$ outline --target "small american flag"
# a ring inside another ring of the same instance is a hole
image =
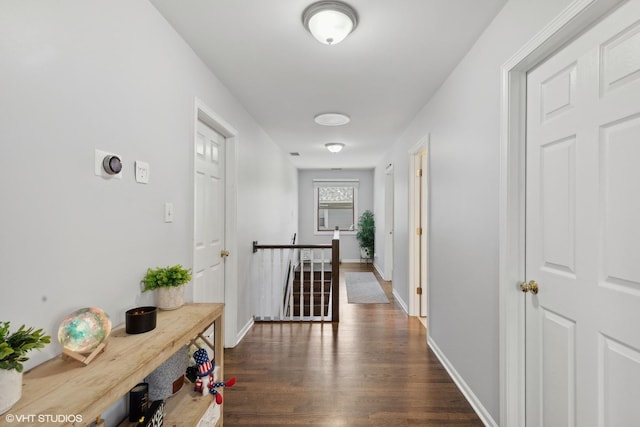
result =
[[[212,369],[212,363],[209,361],[207,361],[199,365],[198,370],[198,372],[200,376],[204,376],[208,374]]]

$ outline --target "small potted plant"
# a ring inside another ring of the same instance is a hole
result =
[[[365,210],[359,218],[357,228],[356,236],[360,245],[362,258],[372,259],[374,252],[375,230],[374,214],[369,210]]]
[[[184,303],[184,285],[191,280],[191,270],[183,268],[180,264],[172,266],[164,267],[149,268],[141,282],[143,286],[143,291],[157,290],[157,300],[158,308],[165,310],[172,310],[181,307]]]
[[[9,332],[10,322],[1,322],[0,328],[0,415],[7,411],[20,399],[22,391],[22,374],[24,369],[23,362],[28,361],[27,353],[34,349],[40,349],[50,342],[50,336],[45,335],[42,329],[27,328],[23,325],[16,331],[12,333]]]

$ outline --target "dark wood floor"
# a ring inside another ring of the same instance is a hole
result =
[[[371,271],[371,266],[343,264],[341,268],[341,322],[336,326],[329,324],[256,324],[236,348],[225,350],[225,377],[237,376],[238,383],[226,392],[224,399],[224,426],[334,426],[357,427],[363,426],[388,427],[421,426],[484,426],[432,352],[427,348],[425,329],[417,319],[408,317],[393,300],[390,284],[381,281],[391,304],[347,304],[343,271]]]

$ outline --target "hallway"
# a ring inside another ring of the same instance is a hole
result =
[[[483,426],[481,422],[432,352],[427,349],[425,330],[417,318],[409,318],[393,299],[390,283],[381,282],[391,304],[347,304],[344,271],[372,271],[371,265],[342,264],[340,274],[341,321],[336,328],[331,324],[256,324],[236,348],[225,350],[225,377],[237,376],[238,383],[225,393],[224,418],[225,426],[340,426],[351,427],[456,426]]]

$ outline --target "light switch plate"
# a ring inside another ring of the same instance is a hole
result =
[[[171,223],[173,222],[174,214],[174,210],[173,203],[169,202],[168,202],[166,203],[165,204],[165,223]]]
[[[150,167],[149,163],[137,160],[135,162],[135,176],[136,182],[145,184],[149,182]]]

